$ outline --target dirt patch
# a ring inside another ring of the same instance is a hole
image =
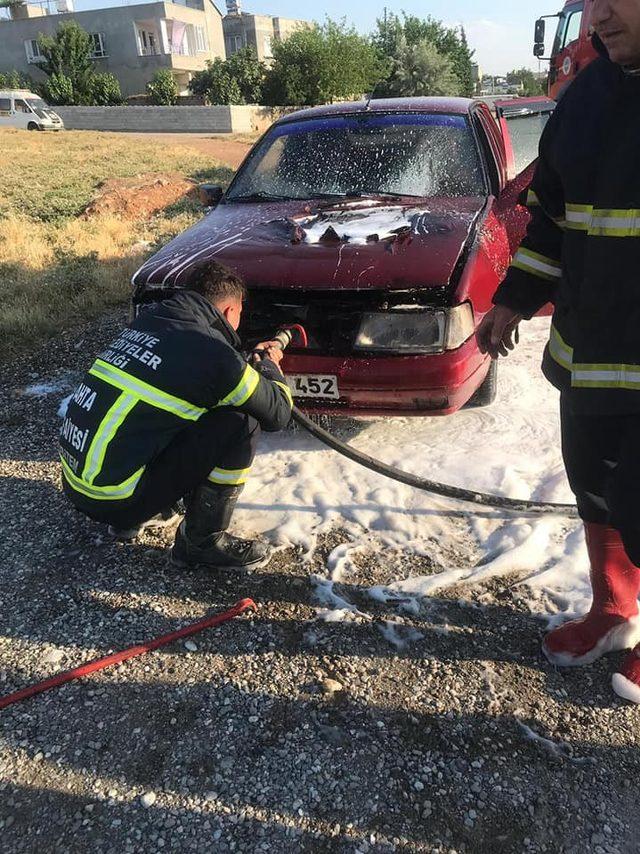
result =
[[[100,185],[98,194],[89,204],[82,215],[82,219],[91,219],[95,217],[108,215],[130,220],[139,220],[144,219],[186,198],[196,199],[198,190],[195,182],[178,173],[154,174],[128,178],[117,178],[109,179]]]

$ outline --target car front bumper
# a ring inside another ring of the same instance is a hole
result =
[[[448,415],[458,410],[469,400],[485,378],[491,361],[479,352],[474,336],[456,350],[440,354],[414,356],[384,355],[353,357],[324,356],[310,353],[286,353],[282,366],[285,374],[336,375],[340,396],[339,400],[295,398],[295,404],[308,413],[360,416],[403,416]]]

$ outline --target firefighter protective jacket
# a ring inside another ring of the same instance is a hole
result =
[[[532,217],[524,240],[493,300],[529,318],[549,301],[555,306],[550,338],[543,360],[544,375],[557,387],[569,395],[575,412],[616,415],[640,412],[640,79],[610,61],[600,42],[601,57],[582,72],[561,99],[541,138],[539,160],[527,201]]]
[[[222,407],[231,407],[253,416],[267,432],[281,429],[289,423],[292,407],[291,394],[280,372],[272,362],[265,360],[256,369],[245,362],[238,349],[241,340],[207,299],[193,291],[185,291],[147,309],[100,354],[71,398],[60,434],[60,452],[63,475],[70,487],[87,498],[109,501],[123,500],[132,496],[148,464],[182,431],[209,411]]]

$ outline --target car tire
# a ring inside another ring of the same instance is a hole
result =
[[[492,360],[486,377],[466,405],[469,408],[477,408],[489,406],[496,400],[498,384],[497,378],[498,370],[498,360]]]
[[[33,122],[29,122],[27,128],[30,131],[39,131],[40,129],[39,125],[37,123]]]

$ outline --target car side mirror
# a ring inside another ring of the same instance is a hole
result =
[[[533,53],[536,58],[540,59],[544,58],[545,51],[545,47],[544,43],[534,43],[534,49]]]
[[[204,184],[199,185],[199,195],[201,204],[206,207],[214,207],[218,205],[222,198],[224,193],[223,189],[220,185]]]
[[[546,24],[545,20],[541,18],[536,21],[535,26],[535,34],[534,39],[536,46],[542,45],[544,51],[545,36],[546,32]]]

